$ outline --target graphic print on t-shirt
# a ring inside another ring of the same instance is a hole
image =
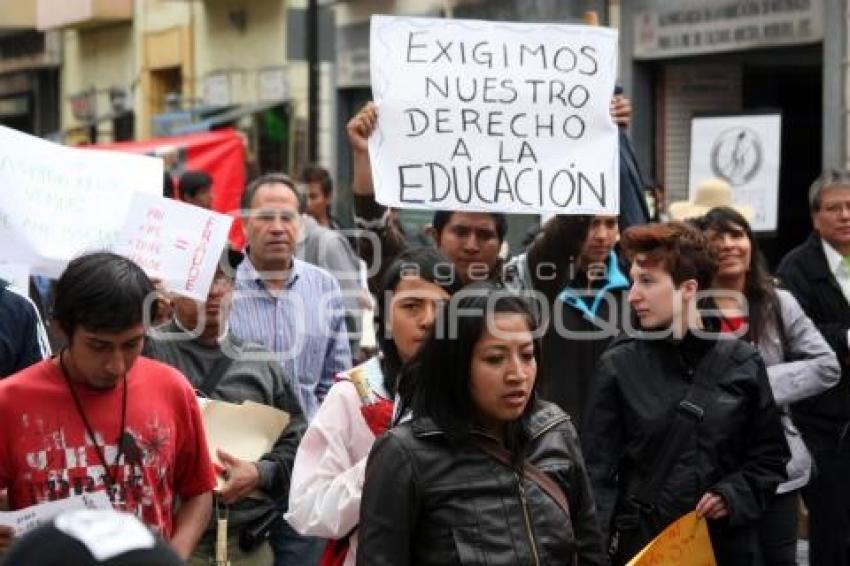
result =
[[[172,431],[161,424],[155,415],[150,415],[141,429],[128,426],[126,432],[132,440],[125,442],[125,448],[118,462],[114,465],[119,448],[117,438],[104,438],[100,430],[95,429],[96,441],[108,465],[108,470],[104,468],[95,445],[91,441],[83,428],[57,422],[48,422],[44,416],[32,418],[25,413],[21,415],[22,434],[19,440],[25,456],[26,468],[20,476],[32,502],[39,503],[60,499],[86,492],[105,490],[114,508],[134,514],[150,526],[160,530],[164,525],[162,511],[171,509],[172,497],[167,476],[170,465],[174,460]],[[110,486],[109,473],[115,480],[115,485]]]

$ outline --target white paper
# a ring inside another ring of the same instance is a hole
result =
[[[0,260],[30,265],[33,274],[58,277],[68,261],[84,252],[108,248],[125,219],[134,191],[160,196],[162,191],[163,168],[161,159],[122,152],[67,147],[0,126]]]
[[[28,293],[29,287],[30,266],[20,263],[10,263],[0,261],[0,278],[6,280],[13,286],[23,291],[24,293]]]
[[[618,134],[609,112],[617,66],[617,31],[607,28],[577,25],[516,23],[381,16],[371,17],[370,62],[373,96],[379,111],[378,128],[370,138],[369,147],[376,198],[380,203],[396,207],[532,213],[547,211],[563,214],[617,214],[619,209]]]
[[[238,404],[215,400],[203,402],[201,407],[209,453],[216,465],[222,466],[216,451],[220,449],[239,459],[254,462],[270,450],[290,421],[289,414],[274,407],[250,401]],[[221,476],[217,476],[217,489],[221,488],[224,483]]]
[[[754,215],[750,223],[753,231],[776,231],[777,225],[780,160],[781,114],[742,115],[694,118],[691,124],[691,142],[689,188],[689,199],[694,199],[696,186],[703,180],[714,177],[725,179],[733,187],[733,203],[737,205],[748,205],[752,207]]]
[[[133,515],[112,511],[85,509],[62,514],[54,520],[56,528],[85,545],[96,560],[103,562],[131,551],[155,547],[156,539],[146,526]]]
[[[135,261],[152,277],[161,279],[167,290],[202,301],[206,299],[233,220],[230,216],[163,197],[137,193],[132,200],[130,215],[117,237],[115,251]]]
[[[9,526],[15,528],[15,536],[19,537],[43,524],[47,523],[60,514],[66,511],[81,509],[113,509],[105,491],[96,491],[45,503],[10,512],[0,512],[0,525]]]

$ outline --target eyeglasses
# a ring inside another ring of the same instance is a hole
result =
[[[846,211],[850,214],[850,201],[840,201],[821,206],[821,210],[831,215],[835,216],[839,216],[842,212]]]

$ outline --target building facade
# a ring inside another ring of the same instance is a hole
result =
[[[302,149],[306,135],[307,98],[306,93],[307,68],[296,41],[305,37],[304,29],[293,39],[293,22],[303,22],[304,3],[297,0],[237,0],[226,2],[215,0],[77,0],[73,2],[38,1],[38,28],[59,33],[62,48],[61,127],[67,143],[140,140],[233,126],[245,134],[249,160],[255,170],[297,171],[306,159]]]
[[[61,59],[61,49],[58,34],[41,32],[36,29],[36,7],[34,3],[3,0],[0,4],[0,72],[0,124],[38,136],[49,136],[59,129],[59,70]]]
[[[848,166],[848,69],[847,4],[846,0],[719,0],[710,3],[687,0],[630,0],[619,2],[622,79],[636,111],[631,132],[641,163],[666,190],[667,201],[688,199],[691,122],[696,116],[769,112],[781,113],[778,203],[778,226],[775,232],[762,234],[763,246],[770,263],[775,264],[785,252],[802,241],[810,229],[806,189],[823,168]]]

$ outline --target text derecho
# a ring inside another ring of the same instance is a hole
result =
[[[549,25],[373,16],[371,34],[371,65],[373,93],[379,109],[379,127],[369,142],[377,200],[389,206],[515,212],[618,213],[618,181],[617,130],[609,115],[616,65],[616,32],[608,29],[568,25]]]

